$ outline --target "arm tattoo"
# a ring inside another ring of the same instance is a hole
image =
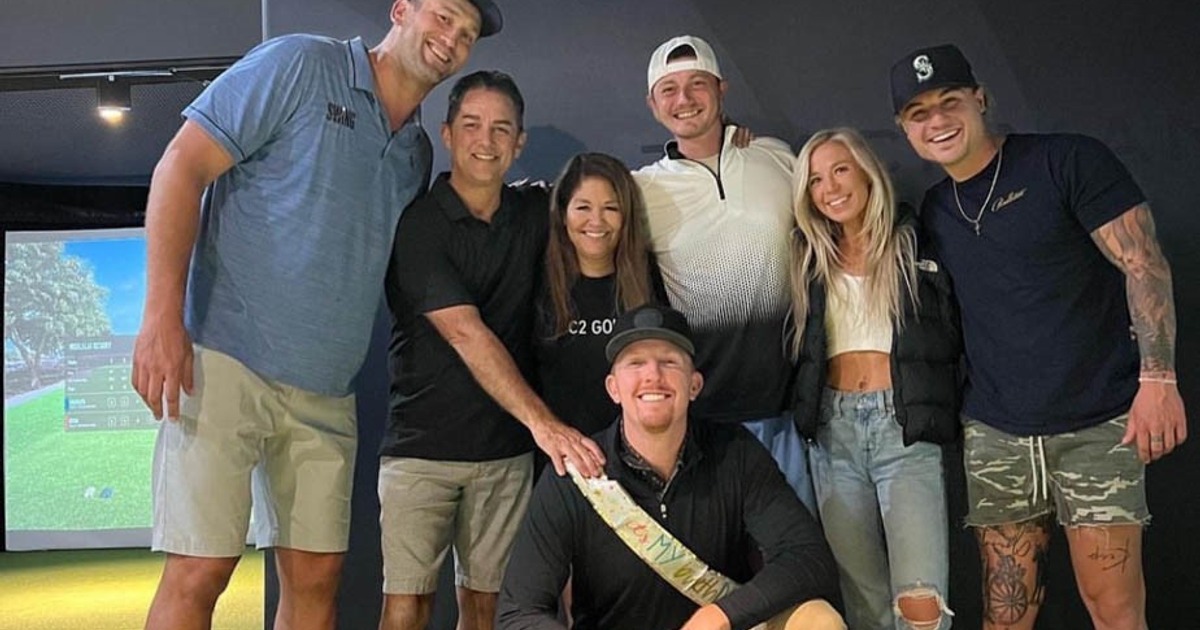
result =
[[[1141,372],[1146,373],[1162,373],[1173,374],[1175,369],[1174,354],[1175,350],[1176,320],[1172,288],[1171,272],[1157,241],[1153,219],[1147,204],[1141,203],[1092,232],[1091,236],[1102,253],[1126,275],[1126,290],[1132,326],[1138,341],[1141,357]]]

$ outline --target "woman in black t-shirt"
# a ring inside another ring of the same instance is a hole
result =
[[[544,283],[539,295],[536,337],[542,397],[559,418],[588,435],[602,430],[616,418],[619,410],[605,391],[604,380],[609,368],[603,352],[619,313],[652,301],[665,303],[665,291],[656,265],[649,252],[641,193],[625,165],[616,158],[600,153],[582,153],[570,159],[553,186],[549,213],[550,236],[547,248]]]

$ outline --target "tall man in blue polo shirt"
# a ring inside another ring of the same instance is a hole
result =
[[[1127,170],[1106,146],[1092,138],[1070,134],[999,134],[988,130],[984,117],[988,99],[961,50],[951,44],[913,51],[892,66],[891,81],[894,112],[916,154],[941,166],[948,176],[926,192],[922,213],[925,232],[954,281],[961,308],[968,381],[964,394],[964,454],[969,504],[968,523],[975,528],[984,566],[984,629],[1030,629],[1034,625],[1043,597],[1044,561],[1054,518],[1065,527],[1078,588],[1096,628],[1139,630],[1146,627],[1141,529],[1149,519],[1144,486],[1146,464],[1166,455],[1187,437],[1187,424],[1174,370],[1175,318],[1170,269],[1159,248],[1149,205]]]
[[[338,579],[347,542],[356,430],[351,382],[364,359],[395,229],[402,209],[426,187],[432,151],[417,107],[429,90],[463,66],[475,40],[500,30],[501,14],[490,0],[397,0],[390,10],[391,29],[379,45],[369,50],[360,39],[341,41],[303,35],[280,37],[253,49],[184,110],[186,121],[156,166],[147,206],[148,290],[144,320],[135,345],[133,384],[157,417],[167,416],[159,432],[154,461],[154,548],[169,554],[146,624],[148,628],[205,628],[243,549],[253,499],[258,546],[275,548],[282,590],[275,628],[333,628]]]

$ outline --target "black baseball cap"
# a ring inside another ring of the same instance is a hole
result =
[[[499,8],[495,3],[490,0],[469,0],[472,5],[480,12],[481,23],[479,37],[485,37],[499,33],[503,26],[503,18]]]
[[[620,316],[615,326],[613,335],[606,345],[606,357],[611,364],[628,345],[637,341],[649,339],[659,339],[669,341],[687,352],[690,356],[694,356],[695,350],[691,337],[692,333],[685,316],[681,313],[668,307],[648,304],[629,311]]]
[[[979,87],[970,64],[959,48],[951,43],[933,47],[919,49],[910,53],[895,63],[891,68],[890,83],[894,112],[898,115],[908,103],[921,94],[930,90],[961,87]]]

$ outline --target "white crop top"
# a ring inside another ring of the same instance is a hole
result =
[[[888,317],[870,317],[865,307],[867,302],[864,291],[865,277],[839,274],[835,282],[841,282],[843,291],[827,290],[827,306],[825,314],[825,322],[827,341],[827,358],[854,351],[875,351],[885,353],[891,353],[893,328]]]

